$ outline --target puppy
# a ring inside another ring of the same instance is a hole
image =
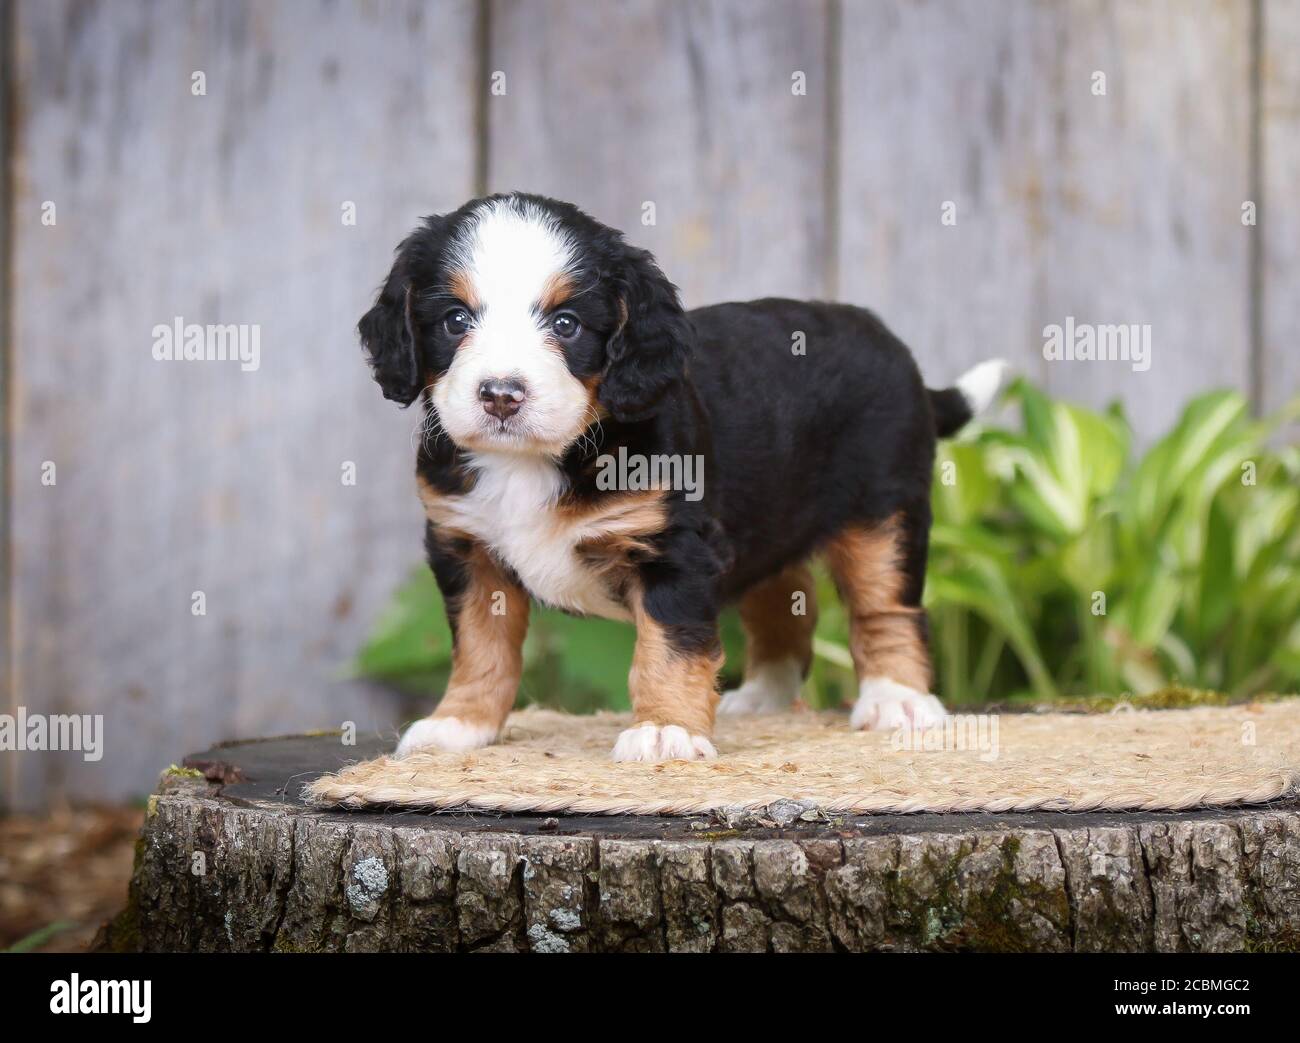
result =
[[[944,710],[934,695],[921,599],[930,523],[929,497],[936,438],[951,434],[991,401],[1002,379],[1002,362],[982,363],[946,391],[928,391],[907,348],[870,312],[844,305],[771,299],[685,310],[652,256],[570,204],[525,193],[475,199],[453,213],[427,218],[401,245],[376,303],[359,322],[360,336],[384,396],[405,406],[421,398],[426,424],[415,470],[425,513],[427,558],[443,594],[454,640],[450,681],[437,710],[405,731],[396,755],[424,748],[462,751],[494,743],[516,699],[530,600],[569,612],[631,621],[638,631],[628,682],[635,723],[615,742],[615,761],[712,758],[721,607],[737,601],[748,641],[744,683],[721,699],[722,713],[771,712],[790,706],[810,665],[816,611],[809,558],[823,554],[848,612],[859,694],[849,722],[855,728],[926,727],[942,721]]]

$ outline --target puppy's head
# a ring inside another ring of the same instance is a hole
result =
[[[408,406],[425,388],[442,430],[461,448],[476,451],[536,452],[559,455],[604,414],[629,423],[652,417],[685,374],[693,334],[676,292],[648,252],[628,246],[621,235],[568,204],[530,195],[514,194],[473,201],[452,214],[429,218],[398,247],[397,258],[374,307],[359,322],[359,332],[384,396]]]

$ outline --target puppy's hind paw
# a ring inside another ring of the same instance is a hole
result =
[[[776,713],[787,710],[798,696],[801,684],[801,669],[793,660],[762,664],[751,673],[738,688],[724,693],[718,707],[718,712],[724,714]]]

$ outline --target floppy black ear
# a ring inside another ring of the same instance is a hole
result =
[[[625,319],[606,343],[606,363],[598,395],[599,401],[621,422],[634,422],[653,416],[664,400],[684,379],[695,333],[683,310],[675,287],[669,282],[649,252],[628,247],[615,279]]]
[[[411,317],[409,259],[414,235],[399,245],[398,255],[375,304],[359,321],[358,330],[375,378],[386,398],[408,407],[420,393],[421,386],[416,343]]]

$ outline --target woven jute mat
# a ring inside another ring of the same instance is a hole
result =
[[[614,764],[609,755],[618,733],[632,722],[624,715],[572,716],[536,708],[513,713],[499,745],[467,753],[419,752],[401,761],[383,756],[317,779],[305,792],[311,804],[353,808],[394,806],[451,809],[588,814],[688,815],[732,809],[761,809],[782,801],[800,801],[829,813],[1175,810],[1268,802],[1296,794],[1300,785],[1300,698],[1241,706],[1095,714],[1034,713],[950,717],[948,726],[925,734],[849,731],[845,714],[807,712],[719,719],[714,738],[719,754],[713,761]]]

